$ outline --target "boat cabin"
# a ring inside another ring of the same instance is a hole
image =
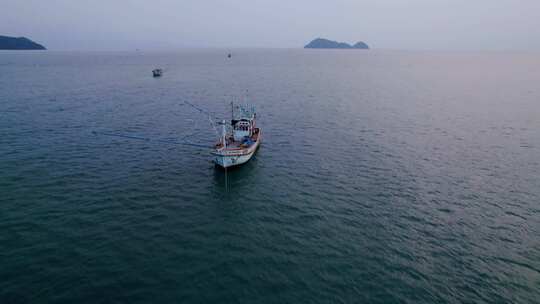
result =
[[[233,131],[233,135],[234,141],[243,141],[245,137],[249,137],[253,135],[253,124],[251,120],[246,119],[242,119],[240,120],[234,120],[232,121]]]

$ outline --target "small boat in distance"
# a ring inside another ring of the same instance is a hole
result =
[[[215,157],[215,163],[222,168],[226,168],[240,165],[248,162],[258,149],[261,141],[261,130],[256,125],[256,114],[253,107],[249,110],[245,107],[237,107],[239,114],[235,116],[234,106],[231,102],[232,114],[230,127],[231,131],[227,133],[227,124],[224,119],[222,123],[222,137],[219,142],[215,145],[215,149],[212,153]]]
[[[163,70],[161,69],[155,69],[151,72],[153,73],[153,77],[161,77],[163,73]]]
[[[227,57],[230,58],[232,57],[232,54],[230,52]]]

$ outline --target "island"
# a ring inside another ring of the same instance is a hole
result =
[[[365,43],[361,41],[353,45],[351,45],[347,43],[334,41],[322,38],[318,38],[308,43],[310,44],[305,45],[304,48],[319,49],[369,49],[369,46]]]
[[[0,50],[47,50],[44,46],[24,37],[18,37],[0,36]]]

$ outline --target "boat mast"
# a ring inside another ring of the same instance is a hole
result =
[[[226,122],[224,119],[222,122],[222,136],[223,148],[226,149]]]
[[[231,124],[233,123],[234,117],[234,103],[231,99]]]

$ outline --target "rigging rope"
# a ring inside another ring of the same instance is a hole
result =
[[[186,104],[192,107],[202,113],[207,115],[210,122],[218,138],[220,137],[219,133],[213,120],[212,117],[211,113],[205,110],[200,108],[193,104],[187,101],[184,101],[184,104]]]
[[[192,143],[185,140],[193,136],[197,133],[196,132],[183,136],[180,140],[170,139],[159,139],[139,136],[108,132],[92,131],[93,135],[100,135],[133,139],[144,141],[151,141],[172,144],[184,145],[198,147],[208,148],[212,145],[205,145]],[[220,137],[219,133],[214,122],[212,118],[212,114],[209,112],[185,100],[183,103],[190,106],[198,111],[203,114],[207,115],[208,118],[218,138]]]
[[[102,135],[106,136],[117,137],[147,141],[151,141],[165,143],[183,145],[198,147],[207,148],[211,147],[208,145],[197,144],[185,141],[180,140],[168,139],[158,139],[146,137],[136,136],[132,135],[128,135],[117,133],[105,132],[93,131],[91,132],[95,135]]]

